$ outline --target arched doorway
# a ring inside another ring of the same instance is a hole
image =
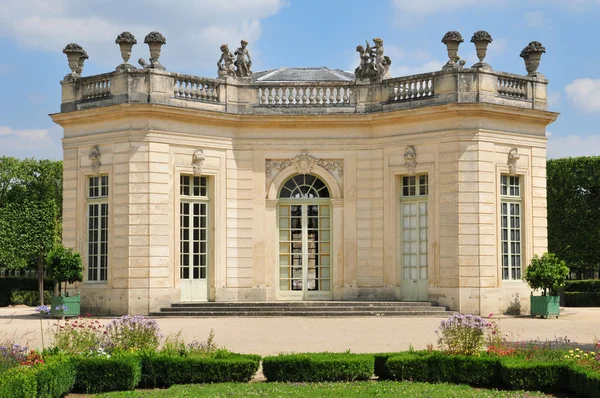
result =
[[[332,210],[329,187],[319,178],[310,174],[298,174],[289,178],[282,186],[279,192],[278,217],[279,254],[278,271],[278,281],[279,297],[283,299],[311,300],[326,299],[332,299],[332,250],[331,246],[332,232],[332,225],[331,220]]]

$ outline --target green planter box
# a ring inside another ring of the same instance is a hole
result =
[[[556,316],[558,319],[560,306],[559,305],[559,296],[538,296],[530,295],[530,313],[531,317],[538,315],[545,317]]]
[[[55,318],[70,317],[76,317],[80,315],[80,295],[78,292],[77,296],[53,296],[51,302],[51,317]],[[63,305],[67,306],[67,311],[56,310],[57,306],[61,306]]]

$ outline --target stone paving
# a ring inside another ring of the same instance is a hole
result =
[[[415,317],[397,317],[393,318],[377,317],[328,318],[292,317],[269,318],[156,318],[164,335],[180,332],[185,341],[206,340],[211,329],[215,330],[215,343],[236,352],[266,355],[293,352],[314,352],[323,351],[342,352],[349,349],[353,352],[385,352],[407,350],[411,345],[416,349],[426,348],[427,344],[436,342],[435,330],[440,322],[441,318]],[[557,319],[534,319],[527,317],[492,316],[504,333],[508,334],[512,342],[533,339],[550,340],[565,336],[580,347],[591,349],[594,336],[600,337],[600,308],[561,308],[561,317]],[[41,348],[40,320],[31,307],[0,307],[0,339],[9,339],[35,347]],[[45,331],[44,340],[47,346],[51,340],[49,331],[57,321],[45,319],[42,324]],[[97,318],[104,324],[111,318]]]

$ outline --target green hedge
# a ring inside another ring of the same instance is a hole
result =
[[[600,279],[590,279],[588,280],[567,280],[564,289],[565,292],[579,292],[600,293]]]
[[[37,389],[37,397],[59,398],[64,396],[71,391],[75,383],[76,373],[75,365],[69,358],[57,358],[47,357],[45,365],[39,367],[36,373]]]
[[[267,357],[263,358],[263,373],[268,381],[291,382],[316,382],[339,381],[368,380],[374,371],[374,356],[369,354],[317,353],[315,354],[292,354]]]
[[[600,307],[600,292],[564,292],[564,299],[565,307]]]
[[[81,393],[98,393],[112,391],[131,390],[135,389],[141,380],[142,370],[142,362],[139,356],[130,355],[126,356],[113,356],[109,358],[103,357],[71,357],[76,369],[76,376],[73,391]]]
[[[579,397],[587,397],[591,398],[600,397],[600,373],[591,371],[578,365],[572,365],[568,371],[568,375],[567,384],[568,390],[574,393]]]
[[[25,277],[0,277],[0,307],[11,305],[11,297],[14,291],[38,291],[38,282],[37,278]],[[52,281],[49,279],[44,279],[44,289],[48,291],[52,291],[54,286]]]
[[[10,369],[0,374],[0,398],[28,398],[32,397],[45,398],[59,398],[64,396],[71,391],[75,381],[75,368],[69,359],[48,359],[45,364],[32,367],[27,367],[21,366]]]
[[[259,368],[261,356],[255,355],[232,354],[215,358],[206,358],[190,356],[173,356],[162,354],[150,354],[141,355],[142,365],[142,375],[141,386],[146,388],[167,387],[177,384],[235,382],[248,382]]]
[[[34,368],[22,367],[16,367],[0,373],[0,398],[25,398],[36,397],[37,393],[37,382]]]
[[[501,372],[503,385],[509,389],[518,390],[551,391],[558,391],[565,390],[567,386],[569,363],[553,362],[525,361],[526,360],[515,358],[506,358],[502,360]]]

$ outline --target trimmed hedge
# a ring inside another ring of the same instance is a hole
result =
[[[574,393],[579,397],[587,397],[591,398],[600,397],[600,374],[589,370],[578,365],[572,365],[568,371],[568,379],[567,384],[568,390]]]
[[[588,280],[567,280],[564,289],[565,292],[581,292],[596,293],[600,293],[600,279],[590,279]]]
[[[564,292],[564,301],[565,307],[600,307],[600,292]]]
[[[57,398],[62,397],[71,391],[74,385],[76,376],[76,371],[74,363],[69,358],[57,358],[47,357],[45,365],[36,368],[37,393],[37,397],[48,397]]]
[[[64,396],[71,391],[75,381],[75,366],[67,359],[50,359],[44,364],[37,365],[34,367],[27,367],[21,366],[10,369],[0,374],[0,398],[21,398],[19,397],[28,398],[32,397],[47,398],[59,398]]]
[[[16,367],[7,370],[0,374],[0,398],[26,398],[35,397],[37,394],[37,382],[34,368],[24,367]]]
[[[111,391],[130,390],[135,389],[141,380],[142,370],[142,362],[140,357],[132,355],[126,356],[113,356],[109,358],[97,357],[71,357],[76,369],[76,374],[73,392],[86,393],[98,393]]]
[[[25,277],[0,277],[0,307],[11,305],[11,297],[14,291],[38,291],[38,282],[37,278]],[[53,283],[50,279],[44,278],[44,289],[47,291],[52,291],[54,287]]]
[[[554,391],[560,391],[567,389],[568,371],[570,367],[568,363],[554,362],[549,362],[527,361],[515,358],[503,358],[501,367],[502,381],[505,387],[515,390]]]
[[[230,382],[248,382],[256,372],[259,367],[261,357],[257,355],[229,354],[218,358],[206,358],[190,356],[173,356],[162,354],[147,354],[141,355],[142,367],[142,375],[141,386],[146,388],[167,387],[177,384]]]
[[[370,354],[322,353],[310,354],[291,354],[267,357],[263,358],[263,373],[268,381],[289,382],[324,382],[343,381],[368,380],[374,371],[374,356]]]

